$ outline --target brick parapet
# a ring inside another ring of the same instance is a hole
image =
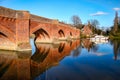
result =
[[[18,11],[11,9],[0,6],[0,16],[8,17],[11,18],[15,18],[16,16],[16,12]]]
[[[11,18],[24,19],[30,19],[32,21],[42,22],[47,23],[57,24],[63,26],[71,27],[71,25],[63,23],[59,21],[54,19],[50,19],[43,17],[31,14],[27,15],[28,12],[29,14],[29,11],[21,10],[15,10],[7,8],[0,6],[0,16],[5,17]],[[72,28],[74,28],[73,26]]]
[[[23,16],[26,20],[27,19],[30,17],[26,17],[25,13],[28,12],[26,13],[30,13],[28,11],[20,10],[15,10],[7,8],[0,6],[0,16],[4,17],[13,18],[22,18],[23,20]]]

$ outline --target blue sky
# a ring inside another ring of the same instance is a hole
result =
[[[74,15],[78,15],[80,18],[83,24],[87,23],[88,20],[92,19],[96,19],[100,22],[100,26],[108,27],[112,25],[113,25],[113,20],[115,16],[115,10],[113,8],[117,9],[120,15],[120,0],[0,0],[0,6],[2,6],[14,9],[21,10],[26,10],[30,11],[30,13],[34,14],[48,18],[54,19],[58,19],[59,21],[63,21],[69,23],[71,23],[71,17]]]

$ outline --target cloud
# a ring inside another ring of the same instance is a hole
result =
[[[101,11],[99,11],[97,12],[89,15],[92,16],[99,16],[108,14],[108,13]]]
[[[120,8],[116,8],[118,7],[114,8],[113,9],[113,10],[118,11],[120,11]]]

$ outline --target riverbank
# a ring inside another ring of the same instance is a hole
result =
[[[111,35],[108,37],[111,39],[120,39],[120,36],[119,35],[115,36]]]

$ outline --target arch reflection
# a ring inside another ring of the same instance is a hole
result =
[[[71,51],[76,49],[79,46],[80,42],[79,40],[76,40],[71,43],[69,42],[63,42],[59,44],[36,44],[36,51],[32,56],[32,53],[30,52],[16,52],[4,51],[0,51],[0,80],[32,80],[44,72],[48,69],[54,66],[60,65],[59,64],[60,60],[61,60],[66,56],[70,55]]]
[[[59,44],[46,44],[48,45],[44,44],[36,44],[37,49],[38,49],[35,54],[34,54],[31,58],[31,76],[33,80],[36,76],[38,76],[48,69],[52,67],[52,66],[56,66],[59,65],[60,60],[61,60],[66,56],[70,55],[70,52],[75,49],[79,46],[80,42],[79,40],[75,40],[77,41],[73,41],[72,44],[70,42],[62,42]],[[46,53],[47,51],[47,56],[43,57],[45,58],[41,58],[42,60],[42,62],[37,61],[40,59],[36,59],[36,56],[33,56],[36,55],[45,55]],[[71,46],[69,45],[71,44]]]

